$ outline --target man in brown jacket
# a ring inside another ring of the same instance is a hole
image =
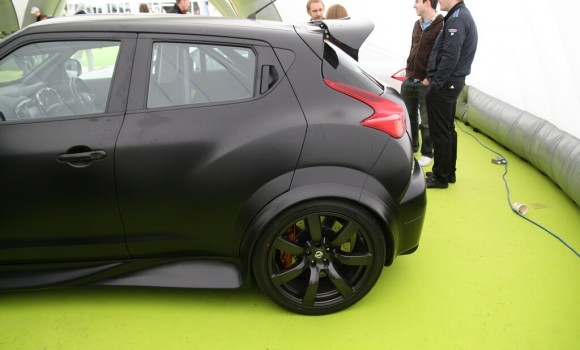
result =
[[[417,13],[420,17],[415,23],[412,34],[412,43],[406,66],[406,78],[401,87],[401,94],[409,114],[411,124],[413,148],[414,152],[419,152],[419,128],[421,131],[421,153],[422,155],[419,161],[420,166],[427,166],[432,162],[433,156],[433,148],[429,131],[427,111],[425,101],[425,97],[429,82],[427,79],[427,68],[428,60],[436,39],[443,26],[443,16],[435,11],[439,0],[415,0],[414,7]],[[419,113],[421,120],[419,124]]]

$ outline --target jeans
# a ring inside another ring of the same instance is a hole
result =
[[[465,84],[464,80],[457,82],[446,82],[441,88],[429,86],[426,96],[426,104],[429,116],[429,123],[434,149],[434,161],[432,171],[438,180],[447,182],[451,179],[455,177],[457,154],[457,134],[455,130],[455,122],[456,101]]]
[[[425,98],[428,87],[429,86],[423,85],[421,81],[416,82],[412,79],[407,79],[402,83],[401,90],[401,95],[408,112],[411,125],[411,131],[412,143],[414,152],[419,151],[419,129],[421,132],[421,155],[433,158],[433,147],[429,127],[427,107],[426,108]]]

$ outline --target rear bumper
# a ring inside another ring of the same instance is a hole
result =
[[[416,159],[414,162],[414,168],[411,177],[410,184],[403,198],[399,204],[397,215],[399,224],[398,231],[398,239],[396,242],[394,256],[411,253],[415,251],[419,244],[426,212],[427,200],[424,174]]]

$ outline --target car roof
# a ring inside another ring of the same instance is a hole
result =
[[[263,20],[253,20],[223,17],[215,17],[169,14],[100,14],[92,15],[85,15],[65,16],[38,22],[21,30],[28,34],[37,32],[44,33],[48,31],[69,32],[110,32],[163,33],[223,35],[248,37],[248,35],[260,37],[264,36],[265,32],[294,32],[293,25],[280,22]]]
[[[330,36],[354,49],[359,49],[375,26],[367,19],[327,20],[301,23],[297,25],[275,21],[243,19],[227,17],[217,17],[171,14],[86,14],[60,17],[38,22],[25,28],[12,36],[17,37],[31,34],[70,33],[115,33],[185,35],[198,35],[256,40],[263,41],[274,47],[288,47],[289,42],[304,42],[322,59],[323,39]]]

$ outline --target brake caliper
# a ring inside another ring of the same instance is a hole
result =
[[[285,268],[287,268],[291,266],[295,263],[296,260],[293,255],[289,253],[284,251],[280,251],[280,260],[282,264]],[[294,242],[296,242],[297,237],[296,234],[296,227],[295,225],[287,229],[283,236],[289,241]]]

